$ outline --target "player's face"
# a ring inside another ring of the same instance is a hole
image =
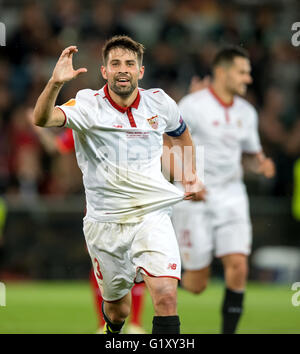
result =
[[[108,57],[107,64],[101,67],[102,77],[107,80],[109,88],[118,95],[122,97],[127,97],[131,95],[138,85],[138,80],[142,79],[144,72],[144,67],[139,65],[137,57],[137,54],[129,50],[124,49],[120,48],[115,48],[110,51]]]
[[[243,96],[246,94],[247,89],[247,85],[252,84],[252,78],[250,74],[251,68],[250,62],[247,58],[239,57],[235,57],[233,63],[226,71],[226,81],[227,89],[231,91],[233,94],[237,94]]]

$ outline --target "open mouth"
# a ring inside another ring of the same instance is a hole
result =
[[[121,85],[126,85],[131,82],[130,81],[128,78],[119,78],[115,80],[117,81],[116,82],[120,84]]]

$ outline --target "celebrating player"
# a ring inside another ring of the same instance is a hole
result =
[[[57,152],[63,155],[69,154],[73,154],[75,150],[73,134],[71,129],[64,129],[61,133],[57,135],[50,131],[36,126],[34,125],[35,131],[46,151],[51,154],[57,153]],[[127,326],[126,334],[144,334],[146,333],[142,325],[142,316],[145,291],[144,282],[139,284],[135,284],[131,290],[132,302],[132,308],[130,322]],[[102,301],[103,301],[101,292],[93,270],[92,268],[89,277],[95,304],[99,326],[97,333],[103,333],[103,328],[105,324],[102,314]],[[32,124],[32,110],[28,110],[28,119]],[[72,171],[71,170],[69,178],[72,179]]]
[[[184,288],[194,293],[200,293],[206,288],[210,272],[210,265],[214,254],[221,259],[224,268],[226,288],[222,309],[222,333],[234,333],[243,309],[243,301],[248,271],[247,260],[251,247],[251,228],[246,190],[242,178],[242,167],[241,162],[242,154],[247,154],[249,166],[256,172],[270,179],[274,174],[274,165],[272,161],[264,156],[259,139],[257,124],[257,114],[253,106],[240,96],[245,95],[247,86],[252,80],[250,73],[251,68],[247,54],[240,48],[231,47],[222,50],[217,54],[213,64],[213,75],[212,82],[208,87],[190,94],[183,98],[179,104],[180,110],[190,129],[195,145],[204,146],[204,164],[205,188],[195,196],[194,200],[202,200],[203,202],[186,201],[174,207],[173,220],[179,243],[183,265],[185,271],[182,277],[182,284]]]
[[[93,263],[96,277],[104,300],[103,313],[106,323],[105,333],[120,333],[126,318],[129,314],[131,301],[130,290],[135,282],[145,281],[154,304],[153,333],[180,333],[180,323],[176,304],[177,290],[177,281],[180,277],[181,264],[177,242],[169,216],[170,206],[184,199],[190,199],[202,188],[196,174],[192,140],[175,102],[160,89],[142,90],[138,89],[138,81],[143,78],[144,68],[142,64],[143,46],[126,36],[117,36],[107,41],[103,49],[103,64],[100,71],[107,83],[102,89],[95,91],[88,89],[79,91],[74,99],[61,106],[55,107],[56,98],[64,83],[87,71],[86,67],[73,70],[72,55],[78,51],[75,46],[70,46],[63,51],[55,67],[51,78],[38,99],[34,112],[34,121],[36,125],[45,127],[64,126],[73,129],[77,161],[82,171],[87,203],[87,213],[84,219],[84,232],[88,249]],[[183,184],[185,189],[184,193],[175,187],[164,178],[161,172],[162,135],[166,132],[173,142],[183,150],[186,145],[192,152],[183,160],[184,174]]]

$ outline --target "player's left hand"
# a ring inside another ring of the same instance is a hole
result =
[[[264,157],[265,156],[260,155],[259,158],[259,162],[258,173],[262,174],[263,175],[267,178],[271,178],[275,176],[276,170],[275,165],[272,159]]]
[[[201,191],[197,192],[193,195],[192,201],[201,201],[205,202],[206,200],[207,191],[203,186],[203,189]]]

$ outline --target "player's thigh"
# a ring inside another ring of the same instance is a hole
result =
[[[181,263],[178,245],[172,224],[169,215],[165,210],[161,210],[149,214],[145,216],[143,222],[137,227],[131,247],[131,258],[136,270],[136,282],[143,280],[143,275],[147,275],[157,277],[163,277],[167,276],[179,280],[181,275]]]
[[[128,225],[124,226],[114,223],[102,223],[84,220],[84,233],[88,250],[93,264],[95,276],[101,291],[104,301],[116,301],[124,298],[130,290],[134,283],[133,282],[135,275],[135,270],[130,260],[131,230]]]
[[[205,204],[200,202],[183,202],[174,207],[172,219],[180,250],[183,268],[186,270],[199,270],[208,267],[212,261],[213,245],[211,218],[209,215]]]

